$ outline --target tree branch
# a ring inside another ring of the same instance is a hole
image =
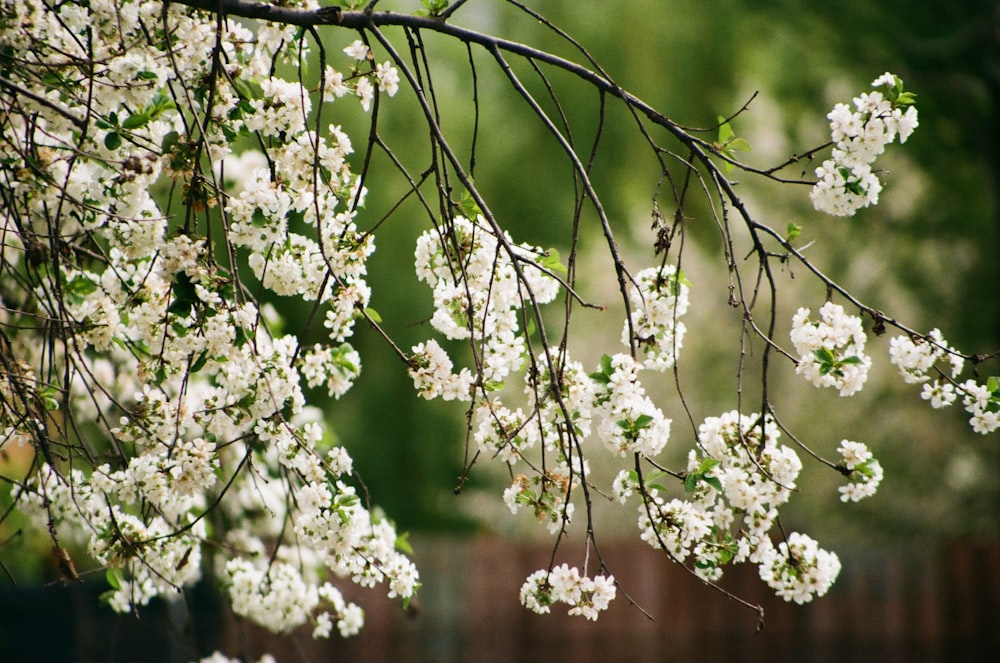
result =
[[[305,27],[332,25],[358,30],[369,30],[389,26],[428,30],[452,37],[466,43],[475,43],[485,48],[488,52],[503,51],[548,64],[572,74],[638,110],[652,122],[666,129],[684,144],[703,143],[689,134],[681,127],[651,106],[619,86],[610,78],[572,61],[522,43],[489,35],[448,23],[440,17],[430,17],[391,12],[344,11],[337,7],[325,7],[314,10],[280,7],[274,5],[244,0],[166,0],[202,10]]]

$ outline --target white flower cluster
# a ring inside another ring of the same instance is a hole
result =
[[[211,656],[205,657],[194,663],[242,663],[242,659],[234,658],[230,658],[222,653],[223,652],[215,651]],[[255,663],[277,663],[276,659],[271,654],[265,654]]]
[[[527,608],[539,614],[548,614],[552,605],[556,603],[565,603],[572,606],[567,612],[571,615],[578,615],[596,621],[601,611],[605,610],[616,595],[616,584],[613,576],[597,575],[592,578],[580,574],[579,569],[563,564],[549,570],[541,569],[528,576],[520,591],[520,602]]]
[[[550,534],[556,534],[572,521],[575,506],[569,499],[572,488],[579,485],[581,472],[571,472],[566,464],[561,465],[540,475],[528,476],[521,474],[516,475],[511,484],[503,493],[503,499],[512,514],[516,515],[522,507],[530,507],[537,522],[545,523]]]
[[[287,633],[312,618],[315,624],[313,638],[328,638],[332,628],[332,618],[336,617],[338,630],[342,637],[349,637],[357,634],[364,624],[364,613],[358,605],[345,602],[340,591],[328,582],[319,586],[306,580],[295,565],[281,561],[269,564],[265,559],[255,564],[243,558],[229,560],[225,569],[229,582],[233,609],[236,614],[268,626],[276,633]],[[317,607],[324,603],[332,608],[333,615],[327,611],[314,615]]]
[[[673,264],[660,267],[653,267],[642,270],[636,276],[629,293],[631,316],[624,326],[621,339],[626,346],[630,345],[630,337],[635,339],[644,356],[643,368],[663,371],[673,366],[683,343],[686,327],[679,319],[688,310],[690,285],[682,271],[678,273]]]
[[[991,376],[986,385],[979,384],[970,378],[959,386],[963,393],[963,404],[967,412],[971,414],[970,425],[975,432],[985,435],[1000,429],[1000,379]]]
[[[928,339],[912,339],[906,336],[897,336],[890,339],[890,362],[897,367],[903,380],[909,384],[925,383],[931,380],[930,373],[939,362],[947,363],[950,370],[950,376],[953,380],[959,376],[964,366],[964,361],[954,348],[951,348],[943,337],[939,329],[933,329],[928,335]],[[950,404],[954,398],[950,400],[934,407]]]
[[[96,561],[110,570],[108,577],[113,587],[102,597],[115,611],[124,612],[146,605],[156,596],[174,597],[180,588],[192,585],[201,578],[201,542],[206,534],[205,523],[185,514],[175,519],[157,515],[141,517],[117,501],[115,479],[102,474],[106,467],[98,468],[90,478],[74,468],[66,478],[46,463],[24,488],[14,490],[25,518],[36,526],[54,525],[61,541],[87,545],[88,552]]]
[[[929,402],[934,409],[940,409],[954,404],[960,395],[966,411],[971,414],[969,424],[975,432],[985,435],[1000,429],[1000,379],[993,377],[988,379],[986,384],[981,384],[971,378],[961,383],[957,382],[964,366],[964,359],[954,348],[950,347],[938,329],[934,329],[924,338],[915,339],[902,335],[891,338],[889,351],[891,363],[896,366],[905,382],[912,384],[923,384],[921,397]]]
[[[526,453],[540,446],[545,453],[555,453],[557,464],[543,473],[537,472],[531,477],[518,473],[503,494],[504,501],[514,515],[523,507],[529,507],[538,522],[546,524],[550,533],[556,533],[572,520],[574,505],[569,499],[571,492],[589,472],[589,466],[585,459],[569,451],[571,437],[581,441],[591,434],[591,415],[595,394],[594,384],[580,363],[567,358],[553,358],[556,363],[553,371],[548,368],[548,358],[543,354],[536,358],[537,368],[531,372],[525,388],[532,415],[527,417],[521,408],[510,410],[495,396],[481,400],[476,409],[475,441],[482,451],[513,466],[520,462],[533,465]],[[571,422],[573,433],[567,433],[567,420]]]
[[[13,204],[0,211],[5,268],[23,272],[0,283],[0,299],[31,302],[32,314],[65,322],[65,332],[34,348],[26,334],[9,348],[21,371],[0,379],[2,443],[31,441],[39,451],[35,472],[13,491],[18,506],[37,529],[85,548],[95,564],[107,568],[111,590],[104,599],[117,611],[128,612],[157,596],[171,598],[201,578],[203,545],[218,551],[218,577],[226,579],[235,612],[280,633],[311,622],[316,637],[356,634],[363,621],[360,608],[346,603],[328,578],[343,578],[368,587],[384,582],[391,597],[411,598],[419,585],[416,567],[397,548],[398,535],[388,518],[365,507],[349,482],[353,464],[345,449],[333,446],[321,413],[305,406],[304,387],[322,387],[335,397],[345,393],[362,370],[359,355],[346,341],[371,297],[364,277],[374,241],[353,222],[366,192],[347,161],[353,150],[349,136],[333,124],[321,136],[307,127],[317,93],[274,73],[306,52],[295,27],[264,23],[251,30],[232,19],[220,24],[182,5],[140,0],[102,0],[58,5],[30,0],[5,4],[0,16],[0,52],[26,66],[5,74],[28,93],[10,107],[0,128],[0,152],[37,154],[31,169],[0,158],[0,176]],[[282,325],[221,262],[244,259],[265,290],[319,303],[329,339],[306,349],[295,336],[271,333]],[[354,60],[349,77],[327,71],[327,85],[338,79],[368,108],[377,93],[396,94],[400,77],[390,63],[376,65],[369,49],[358,41],[345,51]],[[40,231],[72,257],[40,270],[22,258]],[[166,185],[183,193],[190,217],[172,227],[150,192]],[[69,61],[100,62],[84,95],[73,77],[35,75],[41,71],[64,71]],[[230,145],[251,134],[263,151],[237,158]],[[208,207],[222,217],[221,232],[198,230]],[[211,75],[213,94],[191,94],[175,105],[172,90],[202,90]],[[30,319],[4,313],[4,325],[26,326]],[[56,430],[47,423],[54,408],[65,408]],[[39,398],[13,397],[27,385]],[[210,508],[223,513],[208,528]],[[61,452],[49,453],[50,440],[57,438]],[[212,73],[218,60],[226,71]]]
[[[838,450],[844,458],[841,466],[848,477],[848,483],[838,489],[841,494],[841,502],[857,502],[863,499],[874,495],[883,477],[883,470],[879,462],[864,444],[847,440],[843,440]]]
[[[623,457],[638,454],[651,458],[659,454],[667,444],[670,436],[671,422],[645,393],[638,379],[638,367],[630,355],[619,353],[605,362],[610,370],[601,374],[607,380],[595,395],[595,414],[601,415],[597,431],[602,442],[611,453]]]
[[[356,68],[346,80],[344,74],[328,66],[324,74],[324,100],[330,101],[348,94],[353,94],[360,100],[362,107],[366,112],[370,110],[374,97],[376,88],[392,97],[398,92],[400,78],[397,70],[389,61],[377,65],[366,74]],[[356,40],[342,51],[359,63],[373,61],[373,55],[370,48],[360,40]]]
[[[810,194],[815,209],[837,216],[852,216],[857,210],[867,206],[877,204],[882,184],[872,169],[872,163],[884,152],[885,146],[897,138],[903,144],[918,125],[914,94],[904,91],[902,80],[890,73],[886,73],[872,82],[873,92],[863,93],[854,99],[854,108],[839,102],[829,114],[832,141],[836,143],[831,156],[816,171],[817,181]]]
[[[765,554],[759,566],[760,577],[783,599],[800,604],[810,602],[813,598],[824,596],[838,576],[841,568],[841,564],[836,554],[819,548],[816,541],[804,534],[793,532],[775,548],[770,548]]]
[[[617,457],[658,455],[669,441],[671,422],[646,394],[637,374],[643,369],[663,370],[674,364],[685,332],[678,318],[688,310],[689,282],[672,266],[641,270],[631,292],[631,324],[626,322],[622,340],[626,346],[638,345],[646,356],[641,364],[627,354],[604,355],[598,371],[590,374],[562,348],[549,348],[526,358],[527,344],[519,325],[519,313],[531,302],[542,305],[553,300],[559,291],[557,259],[535,247],[515,243],[505,235],[498,237],[480,216],[473,221],[459,215],[448,225],[424,233],[418,240],[415,261],[418,278],[432,287],[434,296],[433,328],[447,338],[472,341],[477,370],[463,368],[456,373],[452,360],[434,338],[414,346],[408,368],[418,393],[427,398],[474,400],[472,431],[479,450],[514,467],[524,463],[531,471],[512,472],[512,480],[502,497],[513,515],[526,510],[554,535],[571,523],[574,510],[571,493],[587,479],[590,467],[577,449],[595,432],[605,448]],[[504,405],[499,393],[511,377],[523,377],[525,404],[517,408]],[[529,453],[542,454],[541,466]]]
[[[860,317],[845,314],[843,307],[828,301],[819,309],[820,321],[810,320],[810,309],[799,308],[793,318],[790,336],[799,358],[796,372],[802,375],[816,387],[837,387],[841,396],[850,396],[861,390],[866,381],[872,359],[865,354],[866,338]]]
[[[789,447],[778,444],[779,432],[773,419],[756,414],[742,415],[733,410],[718,417],[709,417],[699,427],[699,441],[702,453],[693,450],[689,453],[685,484],[689,498],[667,500],[656,490],[649,491],[649,498],[638,506],[638,524],[642,539],[654,547],[666,549],[676,561],[683,563],[692,556],[694,572],[707,581],[718,581],[727,564],[749,562],[760,564],[767,560],[773,548],[769,533],[776,520],[779,507],[789,500],[802,465],[798,455]],[[622,473],[615,479],[615,493],[623,502],[638,486],[638,477],[633,473]]]
[[[444,351],[433,339],[414,347],[410,363],[410,373],[418,392],[426,398],[445,397],[471,401],[473,385],[490,392],[502,385],[507,376],[520,370],[526,351],[525,341],[519,329],[518,312],[529,298],[540,304],[551,302],[559,292],[558,282],[539,266],[545,252],[535,247],[515,243],[505,232],[499,239],[481,216],[474,220],[459,215],[441,227],[425,232],[418,238],[415,253],[415,267],[418,278],[432,287],[435,311],[431,321],[432,327],[448,339],[469,339],[477,346],[477,374],[463,368],[459,374],[453,373],[453,364]]]

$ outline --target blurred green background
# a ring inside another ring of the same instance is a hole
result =
[[[920,126],[905,146],[893,145],[880,161],[887,182],[880,205],[845,220],[813,212],[804,186],[779,186],[741,173],[739,188],[756,218],[782,230],[790,220],[804,227],[801,243],[812,242],[807,254],[825,272],[869,303],[920,331],[937,327],[961,350],[986,353],[1000,348],[1000,233],[998,229],[998,9],[989,1],[937,4],[851,0],[839,3],[632,0],[612,3],[543,0],[526,3],[579,40],[618,83],[686,127],[709,127],[758,95],[732,126],[754,149],[744,159],[753,166],[768,167],[828,140],[826,114],[836,101],[848,101],[887,69],[918,94]],[[886,477],[876,498],[854,506],[837,501],[838,475],[807,461],[801,484],[809,487],[783,511],[785,527],[810,532],[828,546],[997,537],[1000,496],[1000,449],[995,438],[973,434],[959,406],[945,413],[931,411],[914,387],[902,384],[887,360],[888,337],[869,337],[869,352],[877,362],[865,391],[849,400],[808,387],[784,361],[773,371],[773,400],[783,421],[807,444],[830,457],[844,437],[868,443],[885,468]],[[508,480],[504,468],[481,458],[461,496],[454,496],[465,454],[464,406],[418,400],[403,367],[374,333],[360,327],[354,341],[364,360],[363,376],[349,394],[328,408],[332,425],[353,456],[375,500],[406,530],[542,534],[529,516],[513,520],[499,498]],[[486,54],[473,48],[480,114],[474,178],[496,215],[517,240],[566,250],[574,202],[570,164]],[[690,208],[684,265],[694,283],[680,378],[696,422],[734,408],[739,315],[725,305],[727,282],[715,225],[703,206]],[[593,178],[635,271],[654,262],[648,223],[659,172],[630,118],[611,101]],[[370,267],[374,307],[404,349],[430,336],[430,293],[413,279],[413,240],[428,226],[425,214],[411,200],[384,223]],[[427,34],[425,44],[444,130],[461,158],[469,160],[473,122],[471,71],[464,47]],[[453,22],[564,54],[573,52],[549,30],[507,3],[471,1],[454,16]],[[429,164],[427,130],[406,90],[383,104],[378,131],[415,175]],[[551,81],[582,153],[591,149],[598,96],[566,75],[551,73]],[[611,271],[593,214],[585,212],[581,282],[590,298],[614,305]],[[368,227],[396,204],[407,188],[384,155],[376,152],[368,179],[370,195],[358,225]],[[826,294],[799,266],[780,273],[779,342],[787,339],[787,323],[796,306],[820,307]],[[667,457],[676,468],[694,439],[668,375],[644,378],[675,419]],[[617,352],[621,312],[613,308],[601,316],[576,318],[589,335],[570,344],[592,366],[596,340]],[[332,106],[335,121],[351,128],[356,148],[363,147],[368,118],[342,101]],[[633,535],[634,519],[597,514],[606,534]],[[515,62],[516,71],[540,99],[546,91],[530,68]],[[328,32],[327,49],[333,53],[354,37]],[[419,3],[382,3],[380,9],[414,10]],[[810,176],[814,163],[785,173]],[[385,29],[403,51],[401,31]],[[982,378],[998,372],[995,361],[984,366]]]

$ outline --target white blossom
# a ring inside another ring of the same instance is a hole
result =
[[[861,208],[877,204],[883,184],[873,172],[872,163],[898,135],[900,143],[904,143],[918,124],[916,107],[912,105],[912,96],[902,91],[902,82],[889,72],[872,81],[873,91],[861,94],[853,100],[854,111],[846,104],[838,103],[827,116],[830,121],[831,139],[835,144],[830,158],[814,171],[818,181],[811,190],[810,197],[816,209],[837,216],[852,216]]]
[[[819,309],[820,321],[811,321],[809,309],[799,308],[793,319],[790,336],[799,357],[796,372],[802,375],[817,387],[833,387],[838,389],[841,396],[850,396],[861,390],[866,381],[871,360],[865,353],[866,336],[859,317],[846,315],[842,306],[828,302]]]
[[[815,597],[825,595],[842,568],[837,554],[820,549],[815,541],[806,535],[793,532],[775,548],[771,548],[759,565],[760,578],[774,589],[779,597],[800,604],[808,603]]]

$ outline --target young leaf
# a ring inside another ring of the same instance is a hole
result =
[[[397,535],[394,544],[396,550],[407,555],[413,555],[414,553],[413,549],[408,539],[409,535],[409,532],[404,532]]]
[[[692,493],[696,490],[699,477],[697,473],[690,473],[685,476],[684,483],[684,488],[685,492]]]
[[[651,416],[646,414],[642,414],[636,419],[634,424],[635,430],[640,430],[648,427],[653,422],[654,418]]]
[[[601,368],[604,374],[609,377],[611,376],[613,372],[612,359],[610,355],[604,354],[601,359]]]
[[[718,116],[719,125],[718,144],[723,147],[727,145],[734,137],[734,133],[729,123],[722,116]]]
[[[800,236],[802,230],[801,226],[794,222],[788,222],[786,230],[786,241],[791,241],[795,239]]]
[[[110,587],[117,591],[122,589],[124,578],[122,571],[118,568],[108,568],[106,571],[106,579]]]
[[[593,372],[588,375],[591,379],[602,384],[610,384],[610,377],[606,374],[602,372]]]
[[[545,251],[542,258],[539,262],[541,266],[551,272],[559,274],[566,275],[568,272],[567,268],[561,263],[559,251],[554,248],[550,248]]]
[[[697,471],[697,473],[702,475],[718,466],[721,462],[713,458],[708,457],[701,462]]]
[[[752,151],[749,142],[742,138],[732,138],[727,144],[728,149],[727,152],[731,153],[736,150],[744,151],[748,152]]]

